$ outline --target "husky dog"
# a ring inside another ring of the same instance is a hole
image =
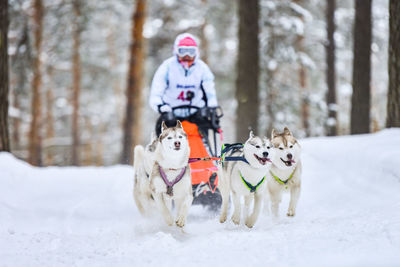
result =
[[[135,146],[134,151],[134,188],[133,193],[135,202],[137,207],[141,214],[145,216],[149,215],[149,211],[150,205],[154,205],[154,201],[151,194],[150,183],[149,177],[153,167],[154,163],[154,159],[155,151],[158,143],[158,139],[153,131],[150,142],[145,148],[140,145]]]
[[[287,127],[285,127],[283,133],[277,133],[273,128],[271,135],[271,141],[275,151],[276,151],[274,157],[272,157],[272,165],[267,176],[267,185],[271,203],[271,209],[274,216],[278,217],[279,207],[282,197],[282,192],[287,190],[290,191],[290,201],[287,216],[295,216],[296,206],[300,195],[301,181],[301,174],[302,168],[300,158],[301,149],[299,144]]]
[[[230,192],[232,192],[232,196],[234,207],[234,212],[231,220],[236,224],[240,224],[241,212],[241,197],[244,196],[245,210],[245,223],[247,227],[252,228],[257,220],[265,193],[266,183],[265,178],[269,169],[271,153],[273,150],[269,141],[266,137],[262,138],[253,135],[253,132],[250,132],[249,138],[245,143],[242,148],[229,151],[223,157],[220,163],[218,172],[219,182],[218,186],[220,190],[222,198],[222,205],[220,219],[221,223],[226,222]],[[249,216],[250,204],[254,198],[254,205],[252,214]],[[228,161],[229,158],[235,161]]]
[[[183,129],[179,119],[175,127],[168,128],[164,122],[162,124],[162,129],[154,155],[154,164],[150,176],[150,186],[152,194],[158,208],[161,212],[167,224],[171,225],[175,222],[171,212],[171,203],[174,199],[177,210],[177,217],[175,221],[176,225],[180,227],[184,227],[189,207],[191,206],[193,200],[191,179],[190,168],[188,162],[190,151],[187,136]]]

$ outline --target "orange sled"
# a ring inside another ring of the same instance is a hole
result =
[[[208,206],[211,208],[219,208],[222,201],[220,194],[217,188],[218,182],[216,161],[198,161],[190,163],[191,170],[191,174],[194,198],[193,204],[199,204]],[[190,158],[206,158],[211,157],[208,152],[203,142],[203,137],[201,136],[197,125],[187,121],[183,121],[182,125],[188,137],[190,149]]]

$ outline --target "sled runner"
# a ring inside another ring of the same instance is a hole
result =
[[[190,149],[190,160],[191,174],[194,198],[193,204],[199,204],[208,206],[212,209],[216,209],[220,207],[222,200],[218,189],[217,162],[212,160],[221,152],[217,150],[222,142],[222,132],[219,125],[219,120],[223,115],[221,108],[206,108],[200,109],[194,106],[185,105],[183,106],[174,107],[173,110],[187,110],[189,115],[193,111],[198,111],[187,118],[175,118],[180,120],[188,138]],[[220,138],[217,138],[217,133]]]

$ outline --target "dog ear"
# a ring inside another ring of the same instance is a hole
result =
[[[253,131],[250,131],[249,135],[249,139],[253,138],[254,136],[254,135]]]
[[[278,136],[278,134],[275,129],[272,129],[271,134],[271,140]]]
[[[168,128],[166,124],[165,125],[165,121],[162,121],[161,128],[161,133]]]
[[[288,127],[285,127],[284,130],[284,135],[288,135],[291,136],[292,134],[290,130],[289,131]]]
[[[182,125],[179,119],[178,121],[177,119],[176,128],[182,128]]]

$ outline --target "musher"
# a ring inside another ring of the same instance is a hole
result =
[[[200,130],[212,128],[219,128],[219,121],[216,121],[211,124],[209,118],[211,113],[216,111],[218,105],[214,83],[214,76],[207,64],[200,59],[198,43],[193,35],[188,33],[184,33],[177,36],[174,45],[173,56],[167,59],[160,65],[155,74],[152,81],[149,104],[155,111],[161,113],[156,125],[156,133],[158,137],[160,133],[162,121],[165,121],[168,127],[176,126],[176,120],[186,120],[196,124]],[[174,110],[173,108],[179,106],[191,106],[197,108],[178,108]],[[207,135],[206,130],[203,134]]]

